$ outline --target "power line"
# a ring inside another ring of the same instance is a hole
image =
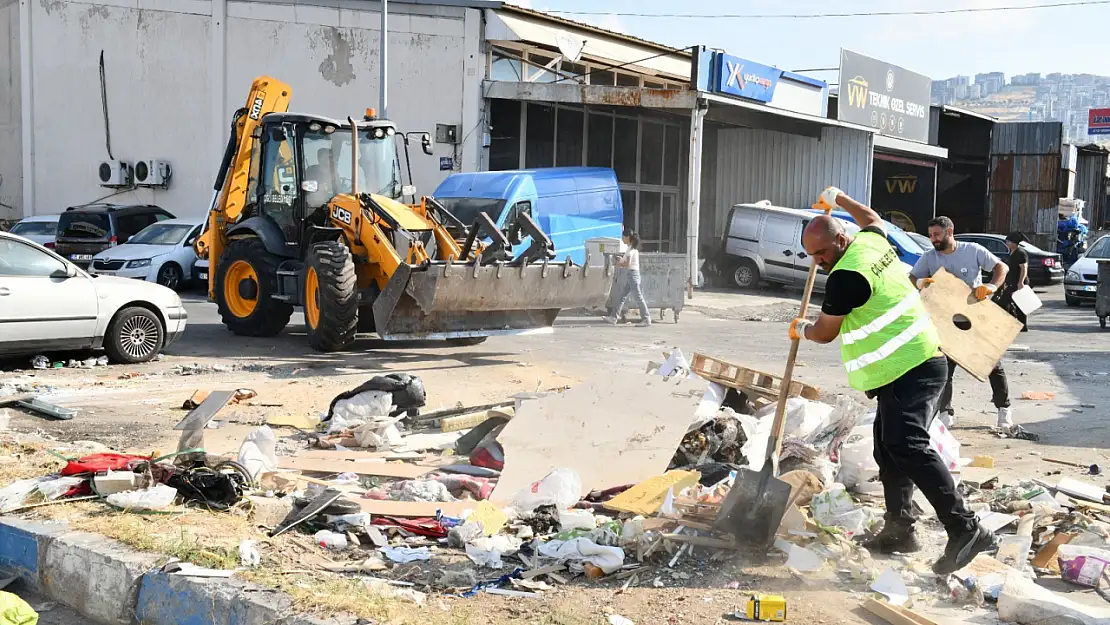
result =
[[[604,16],[650,18],[749,19],[811,19],[894,16],[914,16],[1017,11],[1053,8],[1104,5],[1110,4],[1110,0],[1079,0],[1072,2],[1058,2],[1016,6],[984,7],[969,7],[949,9],[931,9],[900,11],[887,11],[836,13],[790,14],[730,14],[716,15],[673,13],[599,12],[554,10],[545,10],[546,13],[565,15],[590,16]]]

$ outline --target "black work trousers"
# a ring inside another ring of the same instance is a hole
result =
[[[1010,406],[1008,383],[1007,377],[1000,360],[991,372],[988,378],[992,391],[992,402],[996,408],[1005,408]],[[953,376],[957,366],[954,360],[949,359],[947,380],[939,402],[937,412],[947,412],[952,413],[953,383]]]
[[[867,393],[879,400],[874,428],[874,456],[879,467],[879,476],[884,488],[887,526],[892,529],[912,527],[916,519],[912,513],[912,498],[914,485],[920,489],[933,507],[950,536],[975,528],[976,516],[967,509],[957,490],[950,472],[939,456],[930,446],[929,425],[949,371],[944,355],[928,360],[889,384]]]

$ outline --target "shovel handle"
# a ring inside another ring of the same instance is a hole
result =
[[[768,441],[767,460],[773,468],[773,475],[778,476],[778,458],[781,448],[783,432],[785,424],[785,411],[790,389],[794,367],[800,343],[799,338],[791,341],[791,346],[782,380],[774,419],[771,430],[771,435]],[[811,263],[801,301],[799,314],[799,318],[806,318],[817,271],[817,265],[815,257]]]

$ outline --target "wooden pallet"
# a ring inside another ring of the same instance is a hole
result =
[[[776,400],[781,390],[782,377],[737,365],[699,353],[694,353],[691,365],[692,370],[698,375],[710,381],[748,393],[754,402],[757,398]],[[789,396],[800,396],[810,400],[816,400],[819,396],[820,390],[816,387],[792,380],[789,391]]]

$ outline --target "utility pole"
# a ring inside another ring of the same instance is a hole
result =
[[[379,117],[383,119],[389,119],[387,110],[388,96],[388,62],[387,45],[388,27],[387,23],[388,5],[388,0],[381,0],[380,50],[379,56],[380,70],[380,75],[379,79],[380,89]]]

